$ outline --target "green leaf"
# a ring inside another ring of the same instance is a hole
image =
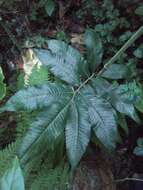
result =
[[[66,147],[68,155],[72,168],[75,168],[83,155],[89,142],[90,138],[91,125],[89,122],[88,115],[88,111],[87,107],[82,99],[82,97],[80,97],[80,100],[75,100],[70,106],[70,107],[67,119],[66,128]]]
[[[4,77],[3,72],[1,66],[0,69],[0,81],[3,81],[4,79]]]
[[[4,97],[6,93],[6,85],[2,82],[0,82],[0,99],[1,101]]]
[[[52,73],[57,77],[62,80],[72,85],[77,86],[81,83],[80,78],[81,76],[86,77],[87,77],[89,73],[87,68],[87,64],[86,62],[81,56],[79,52],[64,42],[56,40],[49,40],[48,43],[48,50],[42,49],[34,49],[35,54],[42,63],[43,65],[47,66]]]
[[[136,57],[140,59],[143,58],[143,45],[141,44],[133,53]]]
[[[86,88],[82,89],[82,93],[81,93],[83,96],[88,105],[88,111],[90,122],[94,131],[95,134],[99,140],[108,150],[112,150],[115,148],[116,142],[120,141],[119,140],[119,137],[117,129],[116,121],[115,116],[116,115],[115,112],[112,107],[111,104],[104,99],[97,97],[93,90],[90,86],[86,86]]]
[[[140,16],[143,16],[143,5],[140,5],[135,11],[136,14]]]
[[[17,90],[19,90],[23,88],[24,88],[25,83],[24,79],[24,75],[25,76],[23,72],[21,73],[20,73],[17,79]]]
[[[143,113],[143,86],[141,85],[137,88],[136,92],[138,96],[138,98],[136,100],[135,105],[136,109],[142,113]]]
[[[43,153],[53,145],[55,140],[61,136],[63,134],[65,126],[66,116],[68,109],[70,101],[71,101],[72,95],[69,91],[69,93],[66,92],[64,95],[63,89],[61,89],[63,96],[64,97],[58,97],[58,101],[53,102],[45,109],[39,113],[31,125],[31,126],[29,130],[24,137],[20,146],[18,149],[19,156],[21,160],[22,163],[25,163],[30,159],[34,158],[35,156]]]
[[[47,0],[46,4],[44,6],[46,12],[48,16],[51,16],[55,8],[55,4],[53,0]]]
[[[3,190],[22,190],[26,189],[24,187],[24,180],[21,169],[19,163],[18,158],[16,158],[13,160],[12,167],[5,172],[3,176],[0,180],[0,189]]]
[[[138,156],[143,156],[143,138],[138,138],[137,143],[137,145],[134,150],[134,154]]]
[[[134,91],[131,90],[133,89],[127,89],[127,85],[120,85],[113,93],[112,91],[112,96],[111,103],[115,108],[117,111],[123,114],[127,115],[137,122],[138,122],[139,124],[140,120],[135,110],[134,102],[135,103]]]
[[[122,79],[127,77],[127,73],[128,69],[127,65],[117,64],[113,64],[109,66],[102,75],[102,77],[103,77],[111,79]]]
[[[30,86],[43,84],[47,82],[48,82],[49,72],[48,74],[47,68],[43,67],[45,66],[40,66],[40,68],[36,65],[35,65],[28,79],[28,84],[26,84],[24,80],[25,76],[25,74],[23,73],[20,74],[18,78],[18,82],[17,83],[18,89],[22,89],[23,88],[27,85]]]
[[[136,57],[140,59],[143,58],[143,49],[138,49],[140,48],[137,49],[133,52]]]
[[[89,108],[90,120],[94,130],[95,134],[105,147],[110,150],[114,150],[116,143],[118,140],[118,135],[116,122],[113,109],[112,109],[111,105],[107,102],[105,102],[101,99],[95,97],[95,98],[92,99],[92,106]]]
[[[139,147],[143,147],[143,138],[138,138],[137,143],[137,144]]]
[[[118,85],[117,83],[113,84],[110,83],[104,79],[100,78],[96,78],[95,80],[92,80],[91,84],[95,91],[97,92],[98,96],[100,96],[110,102],[113,107],[119,112],[123,114],[127,115],[137,122],[140,122],[140,120],[135,110],[135,105],[137,97],[138,99],[138,94],[136,84],[132,83],[127,84],[123,85]],[[97,84],[98,82],[98,86]]]
[[[134,152],[135,155],[139,156],[143,156],[143,147],[135,147]]]
[[[48,81],[48,73],[47,69],[43,66],[39,66],[41,67],[39,69],[37,65],[32,69],[32,72],[30,76],[29,77],[29,84],[30,86],[35,85],[39,85],[44,83]]]
[[[87,56],[89,64],[89,65],[91,72],[94,72],[97,67],[101,64],[102,60],[103,53],[103,49],[101,40],[99,36],[95,31],[91,29],[87,29],[84,36],[85,44],[87,48]]]
[[[116,88],[118,84],[116,83],[112,84],[110,83],[105,79],[101,77],[97,77],[97,78],[91,80],[90,84],[98,95],[101,97],[105,98],[105,99],[107,98],[108,99],[110,95],[108,94],[110,93]]]
[[[142,100],[138,102],[135,104],[136,109],[142,113],[143,113],[143,101]]]
[[[117,111],[123,114],[127,115],[137,122],[139,123],[140,121],[140,119],[139,119],[135,110],[134,105],[123,99],[119,99],[119,95],[118,98],[116,95],[116,100],[112,101],[112,105],[114,106]]]
[[[4,107],[0,109],[1,112],[6,111],[30,111],[38,109],[41,109],[51,105],[54,103],[64,100],[66,101],[67,96],[72,94],[72,92],[66,87],[62,85],[53,83],[47,83],[49,84],[44,84],[40,86],[36,86],[28,87],[27,89],[23,89],[19,91],[13,96],[8,100]]]

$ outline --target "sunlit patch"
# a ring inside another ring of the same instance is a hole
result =
[[[32,73],[33,68],[36,66],[37,69],[39,70],[42,64],[40,61],[35,55],[32,49],[28,49],[23,55],[23,57],[22,55],[24,65],[23,66],[24,71],[25,75],[24,78],[24,82],[25,86],[28,86],[29,80],[29,78]]]

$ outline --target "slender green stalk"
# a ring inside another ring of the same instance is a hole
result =
[[[97,74],[95,73],[94,73],[88,78],[86,78],[88,79],[84,81],[75,92],[73,96],[73,100],[75,96],[85,84],[89,82],[95,75],[98,76],[102,75],[105,70],[116,61],[117,61],[120,56],[133,44],[136,40],[137,39],[143,34],[143,26],[141,26],[135,33],[119,50],[104,66]]]
[[[95,73],[94,73],[88,78],[86,78],[88,79],[84,81],[74,93],[72,100],[73,100],[75,96],[86,83],[88,83],[88,81],[92,79],[95,75]]]
[[[120,56],[135,42],[135,40],[139,38],[143,33],[143,26],[141,26],[130,39],[126,42],[116,54],[104,65],[103,69],[99,71],[98,75],[102,75],[103,72],[112,64],[116,61],[117,61]]]

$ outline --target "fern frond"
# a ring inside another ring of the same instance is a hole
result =
[[[67,165],[64,165],[62,162],[58,167],[54,168],[50,168],[50,164],[48,163],[44,163],[43,168],[42,166],[40,173],[39,171],[38,175],[33,182],[31,186],[30,190],[58,190],[67,190],[68,188],[69,169]]]
[[[8,168],[9,170],[9,168],[11,165],[11,161],[15,158],[16,154],[16,148],[19,143],[19,141],[15,141],[17,142],[14,142],[8,145],[5,149],[1,150],[0,151],[0,175],[1,177]]]

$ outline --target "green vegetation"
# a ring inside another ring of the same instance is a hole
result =
[[[92,150],[94,146],[110,155],[116,151],[117,145],[122,144],[122,139],[130,133],[129,121],[138,125],[142,124],[143,102],[142,68],[139,64],[143,57],[143,46],[140,40],[143,33],[143,26],[141,26],[143,6],[140,2],[136,7],[133,3],[134,17],[139,18],[131,30],[134,20],[130,14],[126,18],[126,11],[123,16],[119,7],[120,1],[117,5],[110,0],[102,0],[102,2],[90,0],[83,0],[82,4],[78,10],[74,9],[72,2],[67,5],[51,0],[41,0],[39,1],[32,1],[30,5],[31,10],[27,17],[30,23],[38,24],[38,29],[46,26],[44,21],[49,21],[52,26],[59,26],[52,29],[52,35],[46,36],[38,32],[31,35],[22,36],[19,44],[17,35],[21,35],[22,31],[20,30],[13,34],[12,25],[2,13],[0,21],[2,28],[8,36],[1,42],[1,50],[5,44],[11,47],[8,52],[16,56],[20,51],[23,62],[21,71],[17,66],[10,70],[10,75],[14,70],[14,74],[10,81],[5,67],[2,63],[7,58],[2,55],[1,63],[4,73],[0,67],[0,98],[1,102],[0,112],[2,116],[11,117],[16,126],[13,131],[13,139],[10,144],[5,143],[1,148],[0,155],[0,189],[5,190],[66,190],[70,189],[73,175],[81,160]],[[72,43],[71,34],[66,31],[65,21],[68,20],[68,13],[72,15],[73,11],[76,19],[80,19],[84,32],[77,34],[75,43]],[[21,7],[21,1],[3,1],[0,2],[3,11],[18,11]],[[143,156],[143,145],[142,138],[139,138],[136,146],[134,150],[134,155]],[[0,137],[4,140],[3,134],[7,133],[9,129],[5,127],[4,132],[0,130]],[[81,43],[77,43],[80,37]],[[57,21],[58,15],[61,20]],[[124,4],[121,9],[124,9]]]

